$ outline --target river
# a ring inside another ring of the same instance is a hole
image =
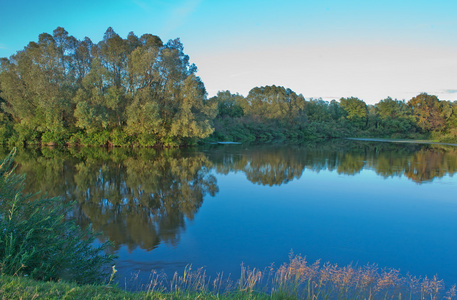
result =
[[[431,277],[436,274],[447,283],[457,283],[457,270],[455,264],[457,249],[457,179],[453,177],[457,169],[457,147],[445,145],[379,143],[372,141],[338,141],[297,145],[210,145],[198,148],[179,150],[80,148],[58,149],[44,148],[19,150],[16,160],[19,172],[26,174],[27,192],[42,191],[52,196],[61,196],[63,201],[76,201],[71,217],[81,226],[89,225],[114,242],[113,250],[119,257],[116,262],[121,287],[147,281],[152,270],[165,273],[182,272],[187,265],[204,267],[209,277],[221,272],[235,278],[240,275],[240,265],[262,268],[287,262],[291,252],[305,256],[312,262],[318,259],[340,265],[355,265],[376,264],[380,267],[400,269],[400,273]]]

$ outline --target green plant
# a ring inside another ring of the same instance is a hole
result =
[[[91,229],[81,230],[74,222],[67,220],[66,216],[69,212],[71,204],[65,204],[58,198],[40,198],[35,195],[23,195],[24,181],[25,177],[14,173],[13,162],[16,150],[14,150],[0,163],[0,274],[29,276],[39,280],[57,280],[61,279],[83,283],[93,283],[102,282],[108,278],[109,270],[105,269],[114,259],[113,255],[103,253],[110,244],[104,243],[98,246],[93,246],[96,236]]]

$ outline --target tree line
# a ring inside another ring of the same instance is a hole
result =
[[[308,99],[285,87],[275,86],[253,87],[246,97],[226,91],[221,91],[214,97],[208,98],[204,84],[196,74],[198,68],[191,63],[179,39],[171,40],[164,44],[159,37],[149,34],[138,37],[132,31],[124,40],[110,27],[105,33],[102,41],[96,44],[86,37],[81,41],[70,35],[64,28],[58,27],[52,34],[44,33],[39,35],[38,42],[30,42],[25,48],[9,58],[2,58],[0,64],[0,137],[3,143],[14,145],[33,144],[43,144],[109,146],[148,146],[170,147],[195,144],[200,141],[217,141],[266,142],[276,140],[298,141],[344,137],[360,137],[429,138],[445,141],[457,141],[457,102],[440,101],[436,96],[421,93],[408,101],[386,98],[374,105],[369,105],[354,96],[328,102],[321,99]]]
[[[215,132],[212,136],[217,140],[252,141],[269,141],[277,139],[301,140],[328,139],[346,137],[420,138],[434,139],[440,141],[453,142],[457,141],[457,102],[441,101],[435,96],[422,93],[408,101],[386,98],[373,105],[368,105],[362,100],[355,97],[342,98],[338,101],[325,101],[320,98],[306,100],[303,96],[283,87],[274,85],[253,88],[246,97],[226,91],[220,92],[210,100],[218,103],[218,112],[214,121]]]
[[[213,132],[210,122],[215,113],[215,106],[206,101],[206,91],[201,79],[196,75],[197,67],[189,62],[189,56],[183,52],[183,46],[179,39],[171,40],[164,44],[159,37],[149,34],[138,37],[131,32],[124,40],[110,28],[105,32],[103,40],[96,45],[88,38],[79,41],[59,26],[50,34],[44,33],[39,36],[38,42],[30,42],[23,50],[18,52],[9,59],[1,59],[0,80],[0,95],[2,99],[1,132],[3,140],[11,144],[34,143],[55,144],[110,145],[117,146],[138,144],[144,146],[162,145],[169,146],[194,143],[198,139],[208,137]]]

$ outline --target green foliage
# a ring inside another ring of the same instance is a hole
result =
[[[213,130],[209,122],[216,116],[216,104],[206,100],[206,90],[200,78],[195,75],[196,67],[189,62],[189,58],[183,51],[184,47],[179,39],[171,40],[164,45],[159,37],[148,34],[138,37],[131,32],[126,39],[121,38],[111,27],[106,31],[102,41],[95,45],[87,38],[80,41],[69,35],[63,28],[58,27],[52,35],[44,33],[39,36],[38,42],[32,42],[22,51],[8,59],[2,59],[0,67],[0,98],[5,100],[2,106],[3,111],[11,116],[15,124],[21,124],[12,135],[6,128],[3,133],[14,144],[33,143],[41,141],[45,143],[65,143],[69,137],[68,132],[75,132],[78,127],[83,136],[75,136],[70,144],[126,146],[142,137],[138,145],[154,145],[175,146],[183,144],[193,144],[197,140],[209,136]],[[99,132],[111,132],[108,140]],[[153,139],[150,141],[143,140],[149,136]]]
[[[140,146],[146,147],[150,147],[155,146],[156,142],[155,136],[149,133],[146,132],[139,135],[138,134],[137,141]]]
[[[429,95],[425,93],[423,93],[411,99],[408,103],[412,111],[412,113],[418,126],[424,131],[436,131],[444,129],[447,120],[452,114],[452,109],[449,103],[444,101],[440,101],[436,96]]]
[[[64,130],[60,130],[62,131],[45,131],[41,137],[41,140],[43,144],[47,144],[52,145],[56,144],[60,145],[64,145],[66,144],[69,137],[69,133]]]
[[[217,118],[225,118],[223,117],[237,118],[241,117],[245,114],[241,105],[245,99],[241,95],[237,94],[232,94],[228,91],[219,91],[217,95],[209,100],[217,102]]]
[[[310,100],[306,102],[306,113],[308,120],[315,121],[319,122],[328,121],[332,118],[329,112],[329,104],[321,99],[315,99],[311,98]]]
[[[111,27],[107,29],[102,40],[95,44],[88,38],[79,41],[59,26],[50,34],[44,33],[9,59],[0,59],[0,139],[13,145],[36,144],[75,144],[97,146],[153,146],[174,147],[182,145],[192,145],[205,138],[212,140],[228,139],[242,141],[270,141],[278,139],[318,139],[353,134],[357,136],[413,136],[419,132],[423,135],[453,139],[457,136],[457,109],[455,104],[424,93],[413,98],[406,103],[389,97],[372,106],[367,106],[363,100],[353,97],[327,102],[319,98],[307,100],[290,89],[275,85],[252,88],[246,97],[223,90],[209,100],[202,80],[196,75],[197,69],[184,52],[184,47],[179,39],[170,40],[164,44],[159,37],[149,34],[138,37],[132,32],[123,40]],[[229,128],[222,128],[225,123],[232,123]],[[81,133],[72,137],[75,132]]]
[[[27,124],[23,123],[16,123],[13,127],[14,131],[8,141],[8,144],[13,145],[22,146],[25,144],[36,144],[40,143],[41,133],[39,132],[34,128]]]
[[[81,145],[88,146],[92,145],[93,146],[107,146],[109,142],[110,138],[110,132],[105,130],[104,131],[96,132],[92,134],[88,134],[84,136],[81,140]]]
[[[348,98],[340,98],[340,106],[344,109],[345,113],[344,117],[354,126],[361,129],[367,125],[368,117],[368,110],[367,106],[364,101],[354,97]]]
[[[118,127],[111,132],[109,140],[109,143],[114,146],[125,146],[129,145],[129,138],[127,134],[120,129]]]
[[[32,195],[26,195],[22,193],[24,186],[24,176],[16,175],[12,166],[15,153],[14,149],[1,163],[0,168],[0,225],[1,230],[0,237],[0,274],[29,276],[34,279],[45,280],[57,280],[61,279],[83,283],[92,283],[103,282],[107,277],[107,273],[104,267],[112,262],[114,256],[103,254],[110,243],[105,243],[98,246],[93,245],[96,236],[89,228],[83,231],[71,221],[65,219],[71,206],[63,204],[59,198],[38,198]]]
[[[411,115],[411,109],[404,101],[400,101],[396,99],[394,100],[389,97],[382,100],[375,105],[376,110],[376,114],[382,119],[391,118],[389,119],[402,118],[404,119],[407,118]]]
[[[6,114],[1,112],[1,109],[0,112],[0,143],[1,143],[5,144],[8,140],[13,134],[13,124],[6,115]]]
[[[258,87],[251,89],[248,95],[242,105],[245,114],[261,120],[270,119],[279,119],[284,120],[291,124],[295,122],[299,122],[303,120],[305,107],[305,100],[302,95],[298,95],[290,89],[274,86]]]
[[[72,134],[68,140],[68,145],[72,146],[76,146],[81,144],[81,140],[83,139],[83,133],[81,132],[77,132],[73,134]]]

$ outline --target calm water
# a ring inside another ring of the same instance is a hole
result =
[[[61,195],[64,201],[77,200],[73,216],[81,226],[90,224],[115,243],[115,251],[119,256],[116,266],[120,274],[119,280],[123,282],[139,272],[139,280],[146,280],[153,269],[167,273],[182,272],[185,266],[204,267],[211,276],[222,271],[237,278],[242,263],[248,266],[262,268],[287,262],[290,251],[304,255],[312,262],[318,259],[341,265],[375,263],[379,266],[400,269],[403,274],[438,276],[448,283],[457,283],[456,255],[457,251],[457,179],[452,176],[457,170],[457,148],[449,146],[378,143],[349,141],[338,141],[330,143],[295,146],[274,145],[264,146],[226,145],[187,150],[156,151],[151,149],[111,149],[87,148],[62,151],[55,149],[22,150],[18,155],[19,171],[27,174],[27,189],[47,191],[51,195]]]

